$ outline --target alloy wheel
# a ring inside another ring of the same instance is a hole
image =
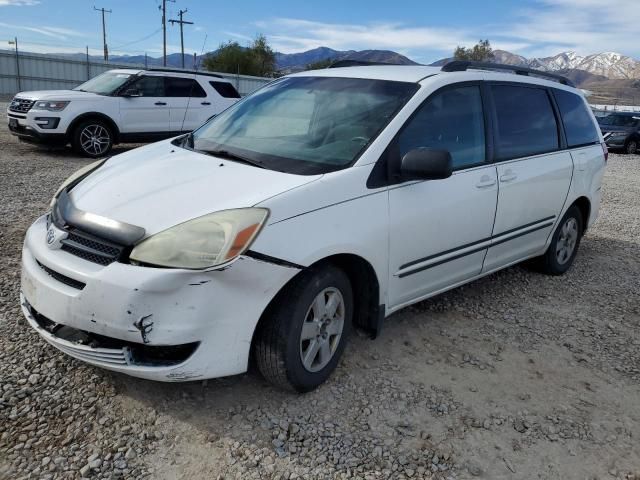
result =
[[[337,288],[329,287],[320,292],[315,298],[308,310],[302,328],[300,338],[300,355],[304,368],[310,372],[316,372],[321,370],[330,362],[338,347],[343,330],[345,317],[345,302],[341,293]]]
[[[576,219],[570,216],[566,221],[562,227],[556,245],[556,259],[560,265],[564,265],[571,257],[575,249],[578,238],[578,224]]]
[[[80,143],[83,150],[88,154],[98,156],[103,154],[108,150],[111,140],[109,131],[101,125],[97,124],[90,124],[83,128],[80,134]]]

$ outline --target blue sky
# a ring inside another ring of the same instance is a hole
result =
[[[419,62],[427,63],[451,54],[456,45],[471,45],[481,38],[489,38],[493,46],[528,56],[544,56],[570,50],[585,54],[613,51],[636,57],[640,56],[640,0],[426,0],[324,0],[320,1],[288,0],[214,0],[177,0],[168,4],[168,18],[177,18],[178,9],[188,9],[185,19],[196,23],[185,27],[186,51],[190,53],[215,49],[222,41],[235,40],[245,45],[258,33],[264,33],[275,50],[290,53],[325,46],[343,50],[378,48],[398,51]],[[93,10],[94,3],[84,0],[0,0],[0,48],[10,48],[6,41],[16,35],[23,49],[41,52],[62,52],[83,51],[86,44],[92,53],[101,54],[102,36],[100,14]],[[107,40],[112,54],[147,54],[158,57],[162,50],[160,0],[96,0],[95,6],[111,9],[113,13],[107,15]],[[168,25],[168,52],[179,52],[179,27]]]

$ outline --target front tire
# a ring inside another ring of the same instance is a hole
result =
[[[78,153],[87,157],[94,158],[99,158],[108,154],[113,145],[114,135],[110,128],[104,121],[97,119],[89,119],[80,123],[73,131],[72,142],[73,149]]]
[[[326,266],[302,272],[291,285],[287,286],[270,307],[258,330],[254,353],[258,369],[268,381],[281,388],[301,392],[313,390],[325,381],[336,367],[347,342],[351,330],[353,311],[353,293],[349,279],[343,271],[333,266]]]
[[[576,205],[572,205],[567,211],[558,225],[554,233],[550,244],[545,254],[538,258],[534,259],[534,266],[540,272],[551,275],[561,275],[568,271],[572,264],[577,254],[584,228],[583,218],[580,210]]]
[[[626,144],[625,148],[625,152],[628,154],[635,155],[638,151],[638,143],[637,141],[632,139]]]

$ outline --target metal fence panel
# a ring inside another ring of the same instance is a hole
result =
[[[7,50],[0,50],[0,95],[13,95],[19,91],[59,89],[70,89],[91,78],[108,70],[120,68],[144,68],[143,64],[103,63],[92,60],[87,62],[86,56],[78,55],[79,58],[68,58],[32,53],[19,53],[19,60],[20,75],[19,80],[20,87],[18,89],[18,78],[16,74],[16,58],[15,51]],[[232,81],[241,95],[247,95],[272,80],[268,78],[220,73],[223,77]]]

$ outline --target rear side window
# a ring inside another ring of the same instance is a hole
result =
[[[157,76],[142,76],[133,83],[130,88],[137,89],[140,94],[144,97],[164,97],[165,95],[164,81],[163,77]]]
[[[554,89],[553,93],[559,108],[564,126],[568,147],[574,147],[599,142],[599,136],[591,116],[583,99],[578,95],[567,91]]]
[[[206,93],[197,81],[193,79],[187,78],[166,77],[165,81],[166,97],[197,97],[199,98],[206,97]]]
[[[559,148],[558,130],[556,120],[550,100],[545,89],[507,85],[491,85],[497,119],[497,156],[499,160],[518,158],[553,151]]]
[[[227,82],[213,81],[209,81],[210,85],[215,89],[218,94],[225,98],[242,98],[238,92],[232,84]]]
[[[478,86],[464,86],[437,92],[426,100],[419,108],[416,113],[405,125],[397,140],[401,157],[415,148],[426,147],[448,150],[452,156],[453,168],[458,169],[480,164],[485,161],[485,145],[484,120],[480,90]]]

